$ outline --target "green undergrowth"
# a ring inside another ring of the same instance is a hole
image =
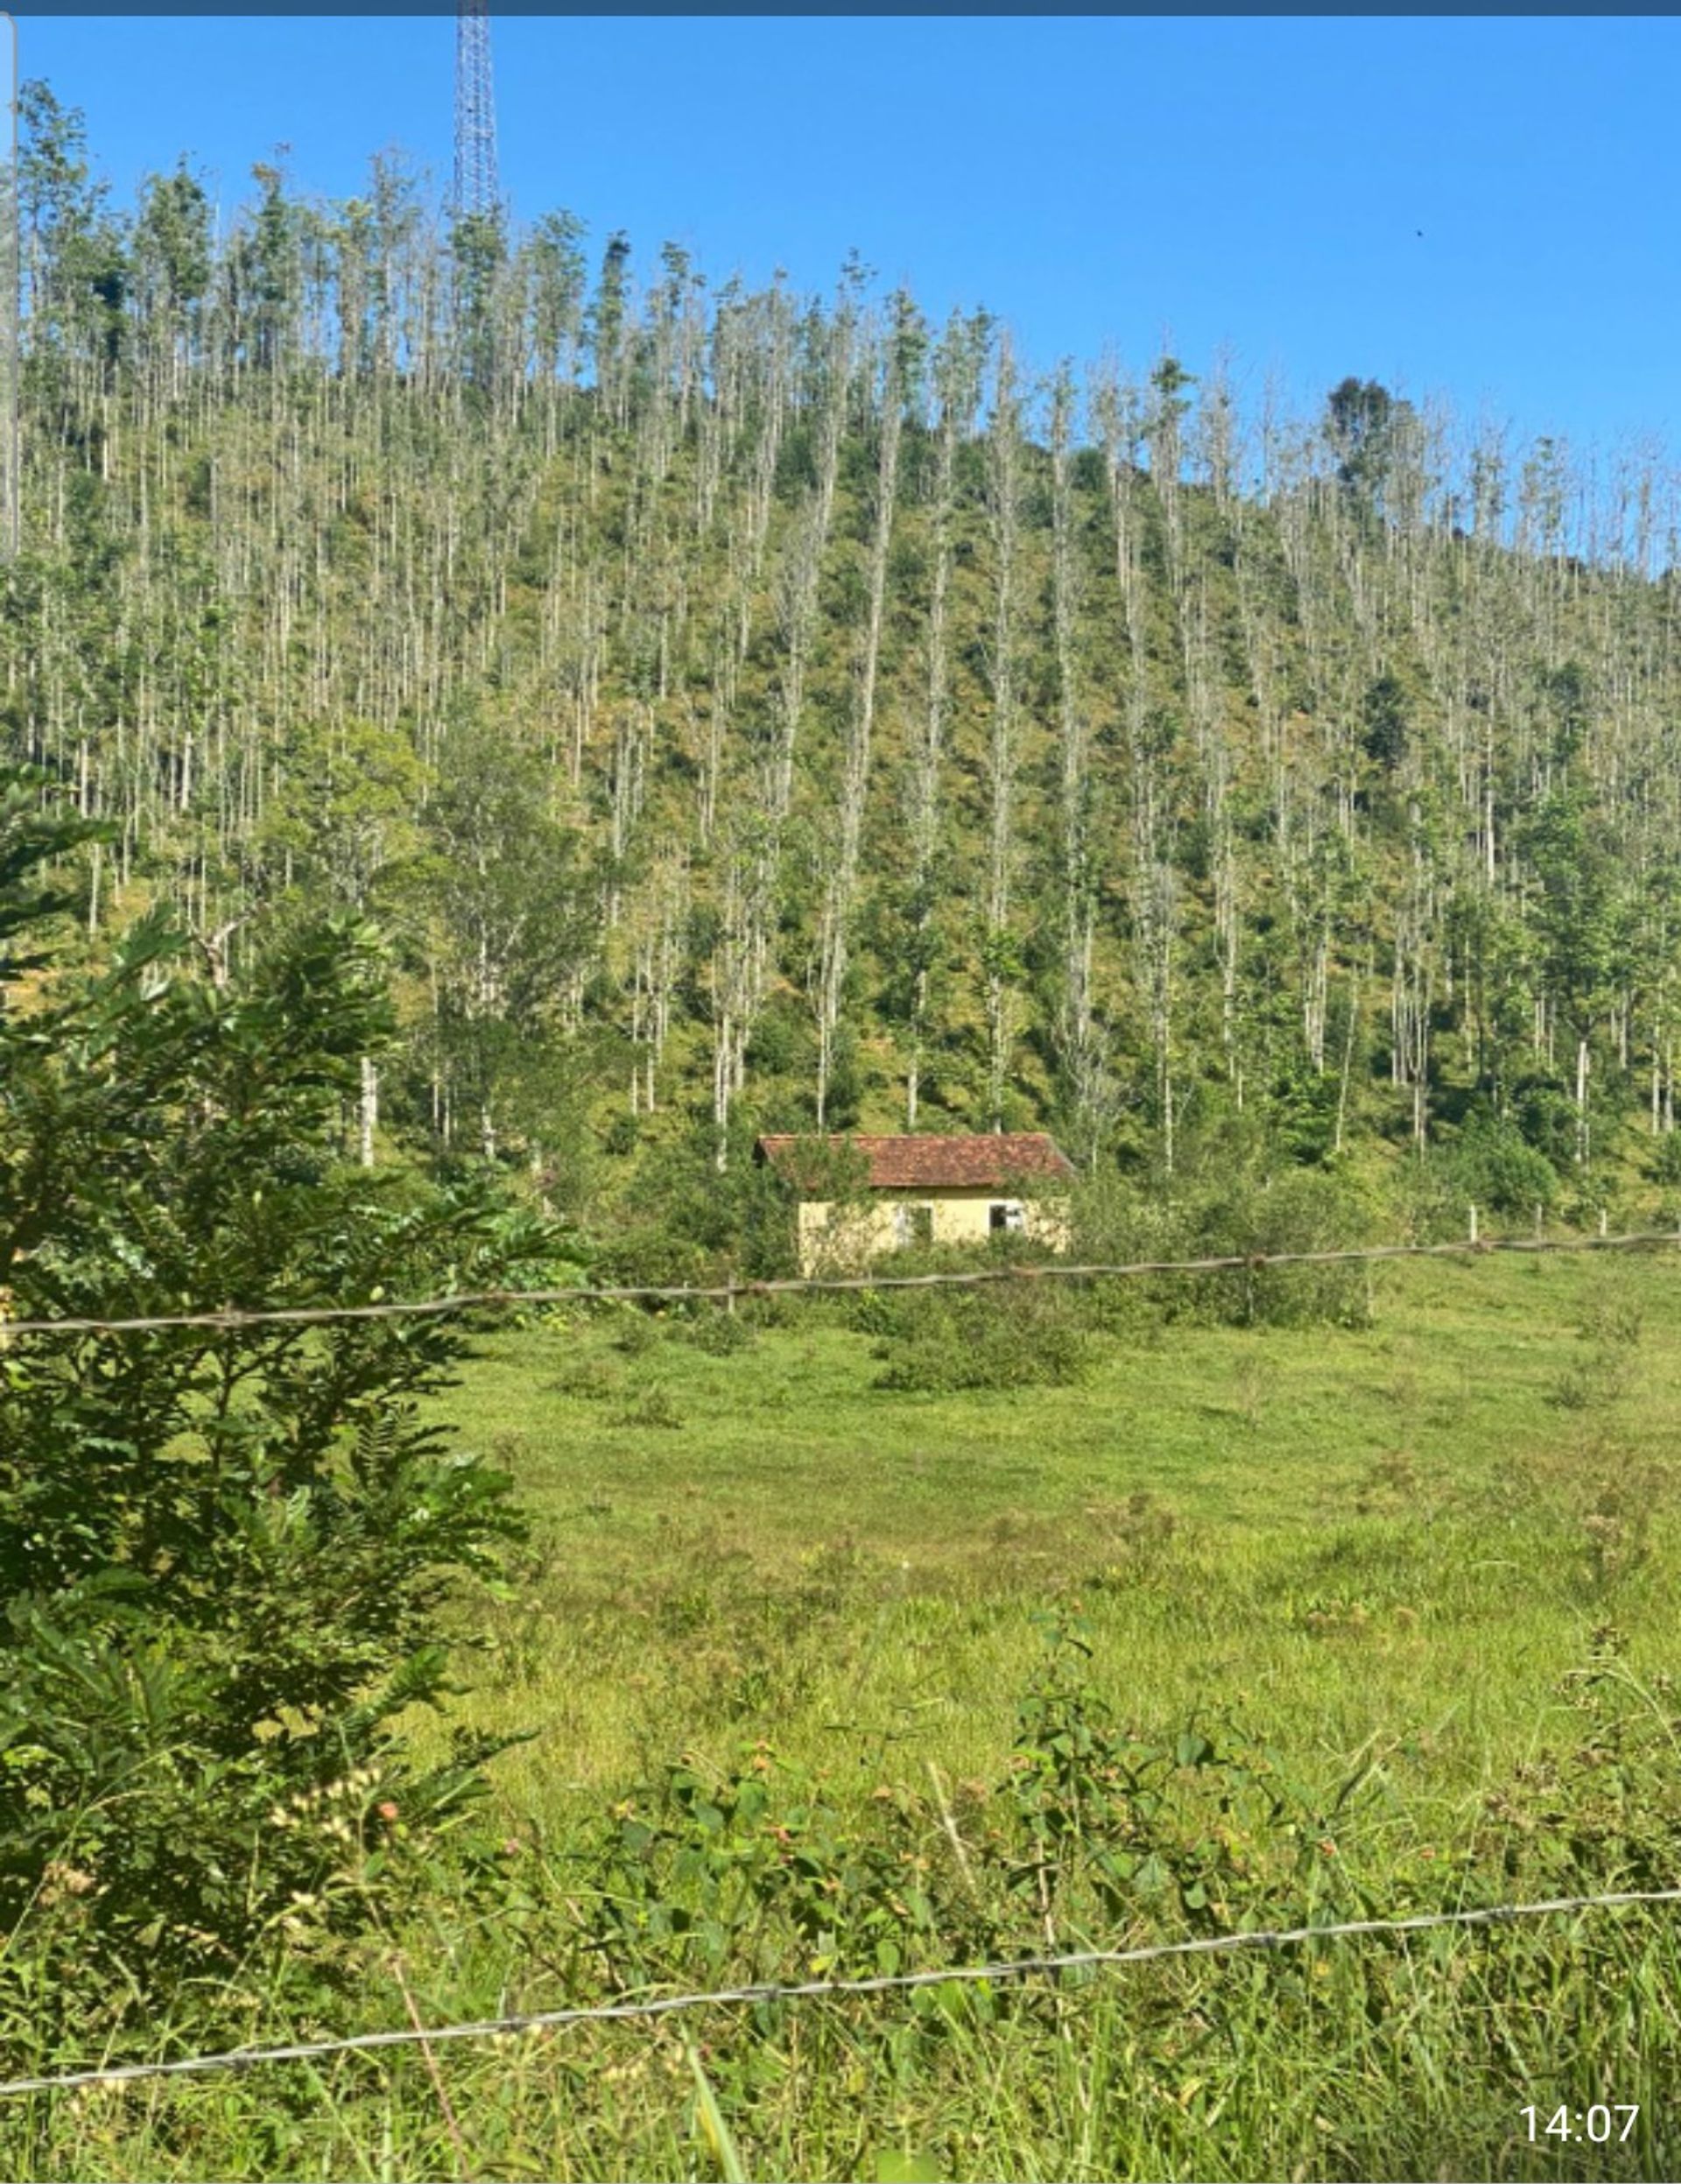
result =
[[[901,1994],[726,2003],[664,2019],[542,2028],[402,2054],[327,2058],[206,2079],[13,2098],[0,2122],[7,2173],[106,2179],[136,2175],[772,2176],[1667,2176],[1681,2145],[1665,2093],[1681,2061],[1673,1918],[1635,1907],[1576,1917],[1315,1941],[1016,1979],[941,1980]],[[1387,1916],[1427,1916],[1542,1897],[1671,1885],[1681,1842],[1674,1690],[1634,1675],[1620,1634],[1605,1625],[1558,1690],[1556,1738],[1467,1807],[1452,1833],[1420,1837],[1403,1744],[1372,1745],[1340,1761],[1341,1779],[1304,1778],[1298,1757],[1224,1708],[1159,1733],[1122,1718],[1095,1688],[1086,1628],[1049,1619],[1007,1744],[987,1774],[959,1779],[879,1747],[860,1786],[796,1762],[763,1737],[674,1755],[567,1830],[506,1838],[464,1891],[374,1944],[315,1941],[306,1914],[272,1989],[221,1997],[222,2021],[254,2043],[344,2023],[526,2014],[739,1983],[871,1977]],[[1549,2141],[1544,2120],[1562,2105],[1579,2117],[1603,2105],[1619,2135],[1614,2148]],[[203,1997],[151,2039],[167,2052],[207,2036]],[[347,1876],[359,1853],[332,1838]]]
[[[474,1685],[433,1734],[527,1735],[495,1764],[492,1799],[449,1837],[413,1839],[404,1879],[353,1940],[327,1913],[334,1891],[365,1887],[402,1825],[354,1782],[285,1820],[289,1858],[318,1838],[320,1876],[268,1954],[178,1999],[166,2022],[109,1993],[48,2043],[26,1964],[0,1962],[5,2069],[529,2011],[759,1981],[862,1976],[1681,1882],[1681,1700],[1675,1689],[1679,1307],[1666,1261],[1413,1265],[1384,1276],[1361,1325],[1233,1327],[1157,1306],[1125,1324],[1052,1305],[1082,1354],[1072,1379],[927,1390],[883,1385],[883,1343],[929,1342],[928,1321],[883,1301],[699,1316],[605,1312],[490,1336],[447,1410],[518,1477],[532,1532],[507,1582],[457,1602]],[[0,2170],[36,2176],[1658,2177],[1681,2167],[1670,2086],[1681,2061],[1674,1912],[1634,1909],[833,2000],[726,2005],[653,2023],[610,2023],[0,2104]],[[1626,2142],[1548,2139],[1551,2117],[1635,2104]],[[54,1913],[68,1930],[87,1911],[72,1868]]]

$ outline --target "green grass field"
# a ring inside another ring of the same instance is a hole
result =
[[[1396,1788],[1452,1810],[1547,1737],[1559,1679],[1607,1618],[1627,1632],[1635,1664],[1657,1669],[1669,1658],[1678,1575],[1668,1508],[1681,1422],[1681,1267],[1566,1258],[1410,1265],[1382,1276],[1369,1330],[1150,1326],[1105,1344],[1087,1384],[936,1397],[883,1393],[870,1338],[824,1318],[759,1332],[735,1356],[697,1350],[683,1321],[635,1314],[491,1338],[449,1413],[517,1474],[538,1527],[526,1585],[496,1619],[476,1714],[539,1733],[502,1772],[511,1800],[544,1813],[622,1783],[646,1753],[763,1732],[817,1763],[871,1735],[964,1775],[996,1763],[1039,1645],[1036,1615],[1075,1600],[1091,1629],[1094,1681],[1129,1719],[1163,1728],[1193,1708],[1240,1708],[1329,1779],[1371,1738],[1412,1749]]]
[[[1681,1262],[1564,1258],[1402,1265],[1380,1277],[1368,1327],[1238,1329],[1154,1314],[1098,1340],[1083,1384],[941,1396],[883,1391],[875,1336],[826,1304],[738,1328],[625,1310],[489,1335],[447,1413],[517,1476],[533,1528],[511,1586],[460,1606],[474,1652],[461,1721],[529,1737],[496,1762],[495,1856],[448,1901],[441,1879],[359,1974],[355,2022],[434,2021],[667,1988],[888,1968],[1681,1881],[1676,1651]],[[1511,1928],[1121,1969],[1068,1984],[720,2011],[658,2027],[610,2026],[36,2103],[0,2121],[0,2156],[17,2174],[979,2177],[1663,2176],[1681,2168],[1681,1961],[1671,1913],[1630,1911]],[[1638,2103],[1625,2145],[1545,2138],[1553,2109]],[[298,2021],[252,2005],[251,2036],[275,2038]]]

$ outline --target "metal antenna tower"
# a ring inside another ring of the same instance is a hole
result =
[[[483,0],[459,0],[455,77],[454,211],[457,218],[496,216],[500,208],[495,111],[488,13]]]

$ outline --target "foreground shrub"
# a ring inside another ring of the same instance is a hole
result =
[[[1673,1920],[1666,1907],[1623,1910],[1282,1944],[794,2003],[774,1996],[658,2023],[635,2018],[484,2040],[8,2104],[0,2114],[0,2166],[19,2177],[342,2173],[427,2174],[1147,2175],[1653,2178],[1676,2174],[1672,2085],[1681,2056]],[[1672,1881],[1681,1832],[1674,1777],[1675,1694],[1635,1677],[1615,1632],[1602,1629],[1553,1712],[1557,1733],[1451,1822],[1438,1798],[1409,1809],[1410,1743],[1388,1738],[1309,1785],[1226,1711],[1152,1721],[1106,1701],[1087,1677],[1086,1630],[1070,1609],[1045,1619],[1046,1652],[1019,1698],[1013,1739],[960,1779],[878,1733],[852,1753],[866,1771],[804,1763],[763,1739],[646,1762],[638,1782],[547,1842],[538,1833],[456,1849],[405,1924],[343,1944],[337,1993],[309,2011],[307,2030],[400,2027],[420,1989],[433,2022],[628,2001],[686,1989],[946,1972],[987,1962],[1481,1907]],[[261,2045],[303,2033],[295,1988],[183,1992],[161,2047],[228,2022]],[[1526,2133],[1523,2117],[1597,2103],[1616,2124],[1612,2146]],[[328,1961],[314,1911],[292,1918],[288,1965]],[[299,1801],[299,1831],[335,1829],[347,1796],[332,1790]],[[48,1875],[46,1886],[74,1918],[74,1869]]]
[[[462,1571],[489,1573],[517,1525],[504,1478],[421,1421],[418,1403],[448,1384],[466,1340],[457,1322],[404,1318],[32,1338],[0,1359],[0,1923],[14,1935],[9,1969],[51,1961],[50,2006],[69,2017],[124,1994],[137,2003],[183,1975],[228,1976],[305,1916],[345,1929],[376,1917],[423,1841],[460,1807],[488,1748],[463,1740],[443,1765],[416,1773],[395,1724],[403,1710],[448,1690],[439,1610]],[[209,979],[189,938],[154,919],[130,932],[106,972],[0,1017],[0,1273],[18,1317],[141,1318],[208,1307],[330,1307],[516,1282],[549,1241],[475,1182],[441,1191],[343,1161],[340,1117],[389,1030],[380,960],[367,930],[331,923],[276,935],[247,974]],[[27,906],[17,854],[8,872],[0,806],[0,938]]]

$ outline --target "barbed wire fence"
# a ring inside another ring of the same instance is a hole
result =
[[[1681,1904],[1681,1888],[1611,1892],[1393,1917],[1312,1924],[1285,1929],[1255,1929],[1124,1948],[1101,1948],[904,1973],[790,1983],[768,1983],[504,2016],[428,2027],[420,2025],[263,2047],[250,2047],[143,2062],[111,2065],[0,2082],[0,2098],[227,2071],[449,2041],[503,2038],[598,2023],[656,2020],[702,2009],[865,1997],[953,1985],[998,1984],[1080,1970],[1112,1969],[1166,1960],[1280,1949],[1319,1942],[1506,1925],[1529,1919],[1642,1906]]]
[[[119,1318],[76,1315],[11,1319],[0,1290],[0,1339],[80,1334],[124,1334],[179,1329],[228,1330],[266,1325],[307,1325],[617,1301],[735,1302],[770,1295],[897,1290],[1147,1278],[1513,1254],[1530,1256],[1681,1249],[1681,1229],[1569,1237],[1497,1238],[1480,1236],[1434,1243],[1395,1243],[1342,1249],[1211,1255],[1194,1258],[1070,1265],[1019,1263],[963,1272],[751,1279],[738,1277],[711,1285],[568,1285],[538,1288],[470,1292],[418,1300],[372,1300],[362,1304],[189,1310]]]

